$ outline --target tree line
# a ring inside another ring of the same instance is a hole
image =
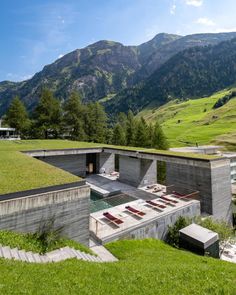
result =
[[[22,138],[37,138],[41,139],[56,138],[67,138],[73,140],[112,144],[116,145],[163,149],[168,149],[168,143],[161,127],[159,123],[149,124],[142,118],[136,118],[130,110],[127,115],[124,112],[119,114],[113,125],[109,124],[107,115],[104,110],[103,106],[97,102],[84,104],[78,92],[72,92],[68,99],[63,103],[54,97],[53,93],[48,89],[43,89],[40,96],[38,104],[29,116],[29,114],[21,100],[16,96],[11,103],[6,113],[4,120],[10,127],[15,128]]]

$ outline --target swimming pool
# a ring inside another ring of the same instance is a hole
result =
[[[133,197],[125,194],[124,193],[120,193],[116,195],[104,198],[100,195],[94,191],[91,190],[90,201],[90,211],[91,213],[106,209],[112,208],[112,207],[127,203],[133,201],[137,199]]]

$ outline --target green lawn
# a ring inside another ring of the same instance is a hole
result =
[[[236,97],[222,107],[214,110],[212,108],[217,100],[227,94],[231,90],[224,90],[209,97],[193,100],[189,100],[185,102],[181,102],[173,101],[159,108],[155,108],[155,106],[150,106],[141,112],[138,116],[143,116],[148,121],[154,121],[159,120],[162,124],[163,129],[172,147],[177,146],[184,146],[188,142],[193,145],[197,142],[199,144],[219,143],[223,144],[222,135],[235,138],[236,122]]]
[[[65,171],[28,156],[19,151],[33,150],[77,148],[102,147],[103,146],[119,148],[130,150],[140,150],[140,148],[124,147],[120,147],[105,145],[91,143],[62,140],[24,140],[20,141],[0,141],[0,194],[15,192],[37,188],[74,182],[81,179]],[[167,151],[149,150],[141,149],[144,151],[152,152],[164,155],[169,155],[185,157],[186,154],[181,153],[176,153]],[[195,158],[212,159],[212,156],[188,154],[187,155],[189,157]]]
[[[145,240],[141,241],[121,241],[109,244],[108,249],[121,260],[115,263],[105,263],[101,264],[71,260],[59,263],[47,264],[30,264],[0,259],[0,290],[1,294],[57,294],[68,295],[66,294],[95,295],[137,295],[141,294],[145,295],[170,294],[174,295],[197,294],[201,295],[208,294],[236,294],[236,265],[231,263],[221,261],[211,258],[197,256],[193,254],[175,249],[157,240]]]

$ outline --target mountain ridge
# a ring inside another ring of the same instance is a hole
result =
[[[97,101],[109,95],[113,95],[130,88],[144,81],[164,64],[173,56],[187,47],[203,46],[220,43],[222,40],[236,38],[236,33],[208,34],[198,34],[186,36],[181,36],[162,33],[157,35],[149,41],[136,46],[126,46],[121,43],[113,41],[103,40],[94,43],[81,49],[77,49],[65,55],[53,63],[47,65],[30,79],[22,82],[14,82],[6,81],[0,82],[0,115],[4,114],[14,96],[18,95],[30,111],[36,106],[42,88],[46,87],[50,88],[61,101],[65,100],[73,90],[80,91],[84,102]]]

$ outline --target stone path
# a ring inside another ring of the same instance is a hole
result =
[[[41,256],[39,253],[34,253],[30,251],[20,250],[17,248],[11,248],[8,246],[4,246],[0,245],[0,258],[13,259],[23,261],[31,263],[43,263],[56,262],[63,261],[70,258],[74,258],[85,261],[94,262],[100,263],[105,262],[117,261],[117,259],[107,250],[102,246],[96,246],[94,251],[98,256],[93,255],[68,247],[64,247],[47,253]]]

